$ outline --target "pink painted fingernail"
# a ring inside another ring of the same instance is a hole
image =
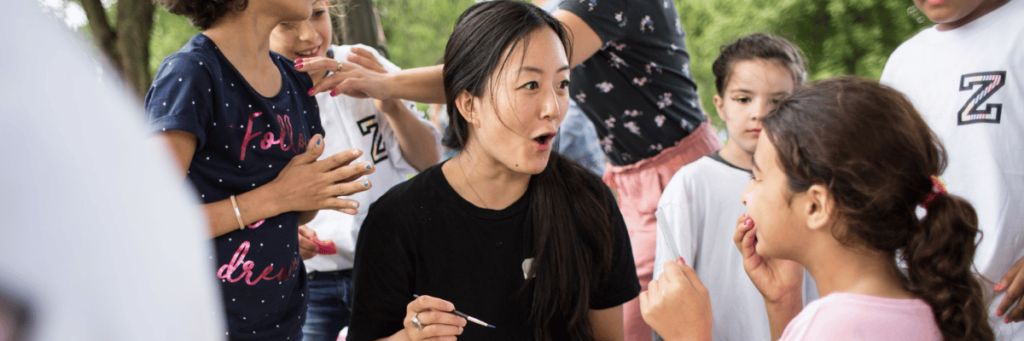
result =
[[[1001,310],[997,310],[996,315],[997,317],[1001,317],[1003,313]]]
[[[303,63],[303,59],[301,58],[297,59],[295,61],[296,64],[301,64]]]
[[[333,97],[337,95],[337,92],[332,90],[329,95]]]
[[[309,89],[307,93],[309,96],[313,96],[315,93],[315,89],[316,91],[315,87],[310,89]]]
[[[680,262],[685,265],[686,263],[684,259],[682,259],[684,258],[680,256],[679,259]]]
[[[1001,283],[997,284],[994,288],[994,291],[998,291],[1002,289],[1002,284]]]
[[[300,63],[296,65],[295,68],[298,69],[302,69],[304,65]]]

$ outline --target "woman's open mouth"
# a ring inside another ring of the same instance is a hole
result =
[[[547,133],[549,134],[544,134],[533,139],[537,146],[537,151],[548,151],[551,147],[551,143],[554,139],[555,135],[554,133]]]

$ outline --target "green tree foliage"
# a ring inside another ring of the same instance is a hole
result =
[[[150,51],[149,67],[151,74],[155,75],[160,64],[165,57],[177,51],[189,41],[199,31],[196,27],[192,26],[187,18],[169,13],[164,7],[157,5],[154,16],[153,35],[149,45]]]
[[[445,46],[458,17],[467,8],[476,2],[472,0],[377,0],[376,4],[390,53],[390,60],[402,68],[412,68],[439,64],[442,58]]]
[[[129,88],[141,99],[151,83],[151,76],[146,64],[150,56],[148,47],[150,43],[154,4],[149,0],[122,0],[117,2],[96,0],[73,0],[84,11],[88,21],[87,29],[96,47],[119,72]]]
[[[853,74],[877,79],[889,55],[902,42],[923,28],[930,25],[908,0],[674,0],[682,23],[687,33],[687,47],[691,55],[691,70],[699,86],[703,104],[716,126],[723,127],[710,100],[715,93],[710,65],[717,57],[720,46],[747,34],[765,32],[783,36],[797,44],[804,51],[810,80],[845,74]],[[440,62],[446,42],[458,17],[475,0],[375,0],[392,62],[404,68],[434,65]],[[154,18],[150,68],[154,72],[162,59],[182,46],[197,30],[183,17],[172,15],[158,6]]]
[[[687,36],[687,47],[691,55],[691,70],[699,86],[703,104],[717,127],[723,127],[710,100],[715,93],[711,64],[718,55],[720,46],[747,34],[765,32],[783,36],[797,44],[804,52],[810,80],[845,74],[852,74],[878,79],[889,55],[900,43],[931,24],[924,19],[909,0],[674,0]],[[393,62],[404,68],[434,65],[440,61],[446,41],[459,14],[472,4],[474,0],[376,0]]]
[[[711,100],[716,91],[711,66],[721,46],[747,34],[762,32],[783,36],[798,45],[804,53],[809,80],[849,74],[878,79],[888,57],[899,44],[931,24],[926,22],[910,1],[900,0],[674,0],[687,36],[687,47],[691,55],[691,69],[700,90],[703,104],[717,127],[724,127],[717,114]]]
[[[178,50],[195,34],[200,32],[184,17],[171,14],[159,5],[154,6],[150,0],[122,0],[125,4],[120,4],[115,0],[63,0],[59,7],[61,12],[71,4],[82,6],[87,13],[89,21],[79,27],[73,27],[77,32],[93,43],[96,52],[105,55],[113,66],[117,67],[139,97],[144,96],[159,65],[166,56]],[[135,10],[141,18],[135,17],[123,18],[118,15],[118,8],[125,8],[127,3],[148,5],[140,10]],[[135,30],[138,23],[147,19],[151,18],[144,31],[128,35],[127,31]],[[119,43],[125,45],[119,49],[115,47],[119,38],[144,44],[125,42]],[[65,13],[56,13],[61,19]],[[136,67],[127,64],[141,63]],[[104,25],[96,25],[101,19]],[[125,24],[117,25],[121,19]]]

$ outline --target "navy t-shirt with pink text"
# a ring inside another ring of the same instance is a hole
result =
[[[149,122],[156,131],[180,130],[196,136],[198,143],[187,172],[187,178],[194,187],[199,200],[204,204],[220,201],[253,190],[273,180],[292,158],[304,152],[311,135],[323,134],[316,100],[305,93],[314,85],[309,77],[294,70],[292,61],[274,52],[269,53],[282,75],[282,84],[278,94],[266,98],[254,90],[218,49],[214,42],[203,34],[197,34],[181,49],[164,60],[146,97],[145,105]],[[299,255],[297,238],[298,212],[289,212],[257,222],[214,239],[216,250],[216,273],[210,273],[220,281],[228,325],[227,336],[233,340],[296,340],[300,338],[308,299],[302,259]]]

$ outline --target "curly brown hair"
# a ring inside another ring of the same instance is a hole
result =
[[[945,340],[994,340],[994,333],[987,319],[986,303],[981,284],[972,267],[979,229],[975,209],[964,199],[954,195],[940,195],[930,203],[923,219],[918,218],[916,207],[934,190],[931,177],[941,174],[946,167],[947,155],[940,141],[908,100],[898,91],[872,80],[852,77],[843,77],[817,82],[794,93],[763,119],[763,125],[769,139],[777,148],[780,165],[787,174],[790,194],[806,191],[813,183],[825,186],[834,197],[837,215],[850,223],[844,231],[832,231],[844,244],[858,244],[890,254],[893,273],[897,273],[904,289],[927,302],[931,307],[937,324]],[[906,268],[902,270],[896,262],[898,256]]]
[[[210,27],[218,20],[228,13],[234,11],[241,11],[245,10],[248,4],[248,0],[154,0],[167,8],[170,13],[188,17],[192,24],[202,30],[206,30]]]

